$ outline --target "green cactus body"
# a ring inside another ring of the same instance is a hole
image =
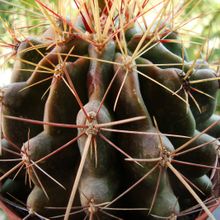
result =
[[[136,219],[151,220],[167,219],[168,220],[195,219],[200,215],[201,207],[211,219],[215,219],[209,209],[210,204],[205,202],[213,198],[213,191],[220,181],[217,176],[219,151],[219,116],[215,114],[219,84],[219,77],[215,70],[210,69],[208,63],[202,61],[202,67],[198,55],[194,61],[188,62],[187,50],[183,44],[178,22],[170,23],[170,19],[177,19],[181,11],[174,1],[161,1],[162,8],[151,24],[146,17],[157,5],[152,6],[148,1],[131,0],[127,1],[96,0],[92,1],[50,1],[36,0],[32,9],[24,12],[31,13],[44,24],[35,27],[45,27],[44,31],[36,37],[25,36],[22,41],[17,40],[11,30],[7,29],[14,41],[12,55],[16,55],[10,84],[0,89],[0,124],[1,128],[0,163],[0,199],[23,219],[105,220],[116,219],[132,220]],[[30,2],[22,1],[22,6],[31,6]],[[4,38],[0,43],[0,48],[4,43]]]

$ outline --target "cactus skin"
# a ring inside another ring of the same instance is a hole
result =
[[[220,116],[214,115],[219,85],[216,72],[208,67],[208,63],[201,67],[199,62],[192,66],[193,62],[188,62],[186,51],[184,61],[182,58],[184,47],[180,42],[173,44],[166,43],[171,39],[178,42],[178,32],[167,29],[168,25],[160,26],[158,30],[156,24],[154,32],[147,35],[148,26],[142,27],[132,13],[132,7],[122,1],[120,10],[112,1],[96,0],[89,3],[77,3],[78,13],[74,19],[67,19],[53,11],[42,2],[37,0],[39,6],[52,24],[38,37],[28,37],[19,43],[10,84],[0,89],[2,94],[0,98],[2,111],[1,132],[0,179],[1,185],[0,190],[2,201],[18,207],[16,196],[25,204],[24,211],[29,212],[27,216],[21,214],[23,218],[38,219],[47,219],[54,218],[68,220],[101,219],[106,220],[114,218],[129,220],[134,219],[148,220],[193,218],[200,213],[196,210],[193,215],[183,210],[198,204],[213,218],[202,201],[212,196],[212,189],[216,183],[211,179],[218,157],[219,143],[217,139],[220,135],[218,121]],[[112,18],[113,14],[112,8],[116,13],[116,17]],[[217,125],[207,130],[213,123]]]

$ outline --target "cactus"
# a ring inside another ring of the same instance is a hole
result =
[[[68,18],[64,12],[68,1],[59,1],[59,13],[42,1],[36,0],[34,15],[39,13],[51,23],[38,37],[29,37],[19,40],[10,32],[14,40],[13,53],[15,60],[10,84],[1,88],[1,145],[0,166],[1,200],[23,219],[126,219],[196,219],[202,209],[211,219],[215,219],[209,209],[218,197],[213,190],[219,180],[213,177],[218,169],[219,145],[219,116],[215,115],[219,78],[216,71],[203,62],[189,61],[186,49],[179,38],[178,29],[169,24],[170,19],[167,15],[175,5],[173,1],[164,1],[153,7],[149,7],[148,1],[105,1],[101,0],[87,1],[74,1],[76,6],[75,13]],[[146,21],[146,14],[154,8],[160,6],[160,11],[150,26]],[[180,11],[178,3],[174,12],[177,18]]]

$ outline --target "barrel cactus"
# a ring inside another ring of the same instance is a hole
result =
[[[214,189],[218,183],[218,178],[213,178],[218,169],[219,143],[220,129],[218,124],[220,116],[215,114],[219,85],[217,72],[204,61],[195,60],[190,62],[185,48],[178,35],[178,29],[170,23],[181,11],[177,4],[175,9],[174,1],[163,1],[150,7],[148,1],[113,1],[109,0],[75,1],[76,10],[68,18],[64,12],[68,1],[58,1],[64,8],[57,13],[52,6],[40,0],[36,0],[36,9],[51,25],[37,37],[29,36],[20,41],[14,37],[13,54],[15,58],[10,84],[1,88],[1,152],[0,161],[1,201],[9,207],[22,218],[27,219],[158,219],[195,219],[203,209],[211,219],[215,219],[209,209],[215,202],[218,196]],[[149,26],[145,16],[155,7],[159,7],[158,14]],[[171,19],[168,15],[172,10],[175,16]]]

